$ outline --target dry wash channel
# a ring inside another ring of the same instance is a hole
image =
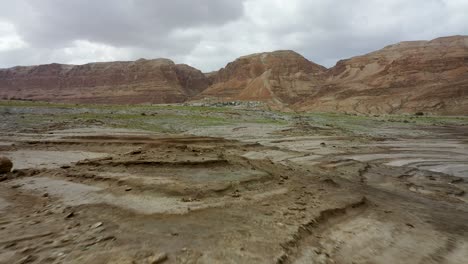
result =
[[[464,263],[468,250],[467,228],[468,210],[457,192],[446,196],[414,192],[406,182],[414,177],[424,179],[427,175],[417,169],[394,168],[384,164],[369,164],[354,160],[333,160],[323,151],[324,158],[315,160],[291,158],[288,162],[259,154],[285,151],[281,147],[219,138],[196,136],[112,133],[77,133],[70,135],[44,134],[33,137],[9,136],[0,147],[1,154],[11,158],[16,166],[14,171],[2,176],[0,186],[0,263],[311,263],[450,263]],[[445,188],[454,177],[443,182],[438,179],[423,181],[428,186],[435,181]],[[458,187],[461,191],[467,184],[458,180]]]

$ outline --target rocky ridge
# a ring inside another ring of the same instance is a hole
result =
[[[224,68],[218,71],[212,79],[213,84],[207,89],[202,92],[197,98],[209,98],[228,101],[236,100],[257,101],[265,101],[272,105],[281,107],[296,102],[305,95],[309,95],[318,87],[321,82],[321,75],[325,72],[326,68],[309,61],[299,54],[293,51],[285,50],[254,54],[241,57],[230,63]]]
[[[7,99],[24,99],[63,102],[84,103],[132,104],[141,103],[177,103],[182,102],[206,88],[209,84],[203,73],[196,69],[187,65],[177,64],[167,59],[161,59],[149,60],[141,59],[136,61],[126,62],[114,62],[92,63],[81,65],[75,65],[53,64],[23,67],[17,67],[0,70],[0,98]]]
[[[296,104],[293,108],[304,111],[326,111],[360,113],[368,114],[425,112],[437,114],[452,115],[463,115],[468,114],[468,36],[441,37],[430,41],[418,41],[402,42],[368,54],[340,61],[326,72],[324,78],[325,80],[319,92],[310,96],[301,102]]]
[[[167,59],[146,60],[142,59],[131,62],[111,62],[76,65],[51,64],[45,65],[0,69],[0,99],[19,99],[82,103],[133,104],[144,103],[177,103],[189,101],[206,100],[217,102],[236,101],[262,101],[275,109],[286,110],[357,113],[362,114],[393,114],[421,112],[446,115],[468,115],[468,36],[450,36],[427,41],[412,41],[395,44],[371,53],[339,61],[334,67],[327,69],[306,59],[294,51],[284,50],[254,54],[238,58],[218,71],[203,74],[198,70],[187,65],[177,64]]]

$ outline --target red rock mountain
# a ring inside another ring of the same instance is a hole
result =
[[[208,80],[202,72],[187,65],[177,64],[167,59],[145,60],[141,59],[133,62],[116,62],[94,63],[82,65],[74,65],[52,64],[36,66],[18,67],[0,70],[0,98],[12,98],[62,102],[87,103],[130,104],[137,103],[173,103],[182,102],[197,94],[209,86]]]
[[[333,67],[329,69],[309,61],[294,51],[282,51],[254,54],[238,58],[218,71],[205,74],[187,65],[176,64],[168,59],[145,60],[141,59],[133,62],[92,63],[78,66],[56,64],[0,69],[0,99],[24,99],[84,103],[109,103],[114,104],[153,103],[174,103],[207,98],[222,101],[236,100],[263,101],[277,109],[292,109],[300,111],[326,111],[364,113],[405,113],[424,112],[448,115],[468,115],[468,36],[454,36],[425,41],[402,42],[368,54],[340,61]]]
[[[197,99],[208,98],[225,101],[234,100],[265,101],[272,105],[281,107],[296,102],[305,95],[309,95],[320,83],[320,76],[327,69],[324,67],[309,61],[294,51],[285,51],[287,50],[254,54],[241,57],[230,63],[224,68],[215,73],[209,73],[213,84],[196,97]]]
[[[340,61],[325,73],[325,81],[319,92],[312,95],[302,102],[296,104],[294,108],[305,111],[329,111],[367,113],[412,113],[422,111],[436,114],[453,115],[468,115],[468,36],[441,37],[430,41],[419,41],[403,42],[385,47],[381,50],[349,59]]]

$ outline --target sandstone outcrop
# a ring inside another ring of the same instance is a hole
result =
[[[188,65],[176,64],[169,59],[141,60],[130,62],[115,62],[93,63],[82,65],[70,65],[56,64],[0,69],[0,99],[22,99],[78,103],[132,104],[143,103],[178,103],[190,100],[230,101],[237,100],[265,102],[276,109],[301,111],[342,112],[369,114],[395,114],[420,112],[445,115],[468,115],[468,36],[450,36],[427,41],[414,41],[398,43],[368,54],[339,61],[334,67],[327,69],[306,59],[294,51],[285,50],[248,55],[239,58],[219,70],[205,74]]]
[[[296,104],[294,108],[304,111],[324,111],[366,113],[408,113],[423,112],[448,115],[468,115],[468,36],[453,36],[434,39],[430,41],[417,41],[403,42],[385,47],[382,50],[340,61],[325,73],[325,80],[319,92],[311,95],[305,100]]]
[[[62,102],[85,103],[133,104],[138,103],[175,103],[182,102],[204,90],[209,84],[208,80],[203,73],[196,69],[187,65],[177,64],[167,59],[161,59],[149,60],[142,59],[131,62],[113,62],[93,63],[82,65],[73,65],[53,64],[34,66],[9,68],[0,70],[0,99],[24,99]]]
[[[288,105],[297,101],[305,95],[310,95],[317,87],[320,82],[319,77],[327,68],[309,61],[294,51],[289,51],[288,50],[254,54],[241,57],[230,63],[224,68],[215,73],[210,74],[213,84],[196,97],[197,99],[208,98],[224,101],[234,100],[265,101],[272,105],[279,106]]]

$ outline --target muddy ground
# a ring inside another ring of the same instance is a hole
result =
[[[0,155],[8,157],[14,162],[13,171],[0,176],[0,263],[452,263],[468,263],[468,119],[463,117],[365,116],[279,113],[261,109],[212,108],[183,106],[85,106],[14,102],[1,102],[0,107]]]

